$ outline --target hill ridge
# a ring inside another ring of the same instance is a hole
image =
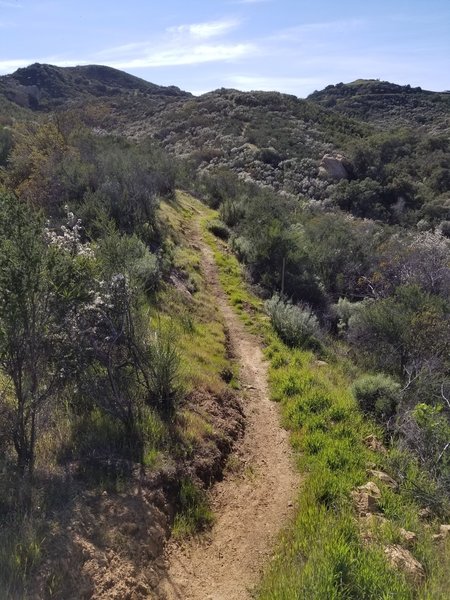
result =
[[[139,94],[160,96],[171,98],[183,97],[187,98],[193,96],[175,86],[161,86],[109,66],[93,64],[70,67],[60,67],[49,64],[34,63],[8,75],[0,76],[0,92],[9,101],[32,110],[51,110],[67,103],[92,98],[120,96],[124,94]]]

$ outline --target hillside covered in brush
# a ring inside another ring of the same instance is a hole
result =
[[[236,597],[280,598],[433,600],[447,597],[450,571],[450,305],[450,163],[447,95],[374,81],[333,86],[304,100],[281,93],[221,89],[195,97],[174,87],[160,87],[116,70],[99,66],[63,68],[37,64],[0,78],[0,596],[9,599],[204,598],[204,580],[212,590],[232,590]],[[291,516],[290,524],[275,553],[275,538]],[[211,543],[189,543],[193,533]]]
[[[312,93],[308,99],[324,107],[330,108],[336,112],[375,124],[380,127],[385,128],[408,126],[423,128],[436,133],[448,131],[449,127],[450,91],[440,93],[424,90],[419,87],[403,86],[379,80],[358,80],[351,83],[340,83],[328,86],[323,90]]]
[[[376,81],[362,81],[351,84],[331,86],[305,100],[274,92],[245,92],[223,89],[195,97],[174,87],[164,88],[109,68],[97,66],[58,68],[45,65],[33,65],[0,79],[0,91],[11,112],[40,118],[50,109],[66,110],[70,108],[79,119],[100,132],[122,135],[135,140],[151,138],[176,157],[185,159],[188,170],[203,173],[227,170],[246,180],[319,203],[325,207],[336,207],[358,216],[409,226],[419,223],[422,228],[433,228],[448,220],[448,192],[450,184],[450,169],[448,147],[449,95]]]

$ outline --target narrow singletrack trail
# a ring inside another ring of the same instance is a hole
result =
[[[215,515],[215,522],[210,532],[184,542],[169,541],[166,554],[167,574],[161,585],[161,597],[167,600],[249,600],[260,579],[262,570],[270,559],[277,536],[293,512],[293,503],[298,489],[299,477],[294,466],[287,432],[281,427],[278,406],[270,400],[267,381],[267,367],[257,338],[248,332],[231,307],[219,281],[217,268],[212,251],[203,239],[197,222],[193,235],[193,244],[201,249],[203,274],[217,300],[217,309],[222,312],[225,324],[228,330],[232,353],[240,365],[240,379],[244,392],[243,401],[246,424],[245,434],[237,446],[232,460],[238,465],[237,471],[226,474],[223,480],[213,486],[210,492],[210,502]]]

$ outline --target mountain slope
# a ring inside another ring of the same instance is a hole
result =
[[[98,65],[93,65],[62,68],[50,65],[35,63],[12,74],[0,77],[0,94],[10,101],[20,106],[36,110],[50,110],[61,106],[69,102],[74,103],[101,97],[114,97],[126,95],[161,96],[166,98],[183,97],[190,97],[190,93],[184,92],[175,86],[165,87],[156,85],[116,69]]]
[[[450,94],[433,92],[374,80],[364,80],[328,87],[305,100],[276,92],[243,92],[231,89],[221,89],[196,97],[175,87],[161,87],[115,69],[96,65],[65,68],[35,64],[0,79],[0,101],[7,107],[2,116],[25,109],[31,114],[47,114],[53,110],[76,109],[76,119],[99,132],[113,134],[137,140],[152,138],[178,159],[188,159],[188,171],[202,174],[227,169],[242,179],[311,200],[336,205],[358,216],[381,219],[392,223],[413,222],[438,223],[447,219],[447,206],[442,195],[447,193],[450,179],[446,133],[450,118]],[[336,190],[338,179],[357,180],[346,182]],[[361,209],[359,198],[366,198]],[[423,211],[425,204],[432,208]]]
[[[403,86],[379,80],[365,80],[361,79],[347,84],[340,83],[328,86],[323,90],[315,92],[308,97],[309,100],[323,107],[329,108],[334,112],[362,120],[385,128],[402,126],[411,127],[423,127],[432,131],[443,131],[449,128],[450,92],[435,92],[423,90],[419,87]]]

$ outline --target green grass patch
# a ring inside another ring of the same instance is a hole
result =
[[[192,535],[201,531],[212,524],[213,520],[213,515],[208,504],[205,492],[188,479],[184,479],[181,483],[179,495],[179,504],[178,511],[175,517],[172,532],[175,537],[180,538]]]
[[[0,598],[23,598],[30,575],[40,562],[44,537],[41,531],[43,525],[35,519],[16,515],[10,521],[0,523]]]
[[[181,360],[181,370],[184,389],[189,392],[199,387],[205,387],[214,392],[220,391],[226,385],[220,374],[227,371],[235,372],[235,367],[227,355],[226,338],[222,317],[217,311],[215,299],[201,271],[201,251],[193,240],[198,218],[211,219],[216,213],[183,192],[177,192],[176,200],[169,203],[163,202],[161,208],[161,217],[169,228],[169,236],[173,243],[173,259],[176,271],[179,275],[179,287],[167,286],[157,296],[156,309],[152,309],[154,326],[170,326],[176,330]]]

